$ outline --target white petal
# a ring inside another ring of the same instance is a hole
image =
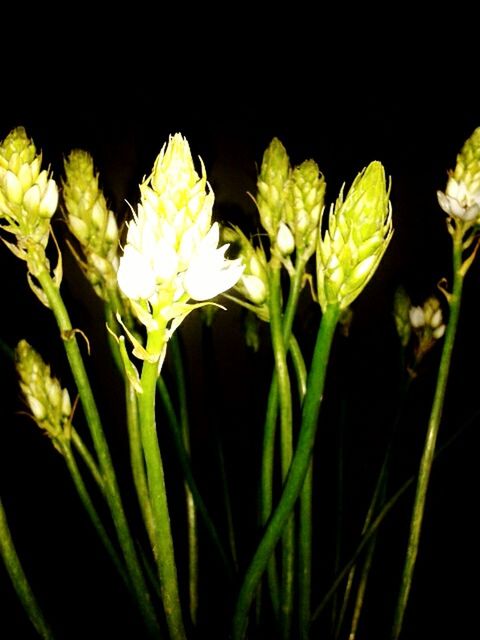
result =
[[[124,254],[121,258],[117,275],[119,287],[127,297],[134,300],[141,299],[149,299],[155,292],[155,275],[150,265],[143,255],[130,245],[126,245]]]

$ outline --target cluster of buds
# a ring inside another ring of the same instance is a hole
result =
[[[27,136],[24,127],[18,127],[10,132],[0,145],[0,216],[2,229],[15,236],[15,243],[3,241],[17,257],[27,262],[29,273],[34,276],[44,269],[50,269],[45,253],[49,236],[51,219],[58,206],[58,187],[47,170],[41,170],[42,158],[41,154],[37,154],[34,143]]]
[[[327,229],[323,238],[319,233],[317,249],[317,278],[319,303],[324,311],[328,305],[338,305],[341,310],[348,307],[364,288],[374,273],[392,237],[392,226],[391,205],[389,201],[389,189],[386,185],[385,173],[381,163],[374,161],[356,177],[344,201],[343,188],[335,204],[330,210]]]
[[[437,195],[440,206],[452,219],[460,222],[468,227],[478,223],[480,219],[480,128],[477,128],[466,142],[457,158],[457,163],[454,170],[450,171],[445,192],[438,191]],[[450,225],[448,229],[452,232]]]
[[[283,144],[275,137],[264,153],[259,177],[257,183],[257,196],[256,201],[260,216],[261,223],[269,235],[272,253],[280,257],[288,268],[290,264],[284,260],[295,251],[298,258],[306,263],[315,250],[319,221],[323,207],[326,183],[316,163],[309,159],[293,169],[291,168],[289,158]]]
[[[436,341],[443,337],[446,327],[443,321],[442,311],[439,300],[435,297],[431,295],[422,306],[411,306],[409,310],[409,317],[411,326],[417,338],[417,344],[415,347],[415,356],[417,363],[421,360],[426,353],[433,347]]]
[[[279,242],[281,254],[287,255],[293,251],[294,241],[284,221],[284,214],[285,188],[290,175],[290,162],[285,148],[278,138],[274,138],[264,153],[260,172],[257,182],[257,193],[256,202],[260,217],[261,224],[268,233],[272,247],[276,247]]]
[[[68,436],[72,409],[68,389],[62,388],[57,378],[52,377],[50,368],[27,341],[22,340],[18,343],[15,353],[15,361],[18,374],[20,387],[34,420],[41,429],[46,432],[53,442],[57,449],[61,452],[63,439]]]
[[[119,288],[131,302],[134,313],[149,331],[157,331],[171,321],[169,332],[173,331],[190,311],[230,288],[239,280],[244,268],[240,259],[226,260],[225,255],[228,245],[219,246],[219,224],[212,222],[212,211],[214,196],[207,182],[203,163],[201,176],[197,175],[188,143],[179,133],[170,137],[169,142],[162,149],[154,164],[153,172],[141,186],[141,201],[129,224],[124,252],[121,258],[117,275]],[[161,354],[153,353],[147,357],[159,358]],[[201,304],[189,304],[190,299]]]
[[[268,321],[269,317],[268,300],[268,268],[266,255],[261,245],[255,247],[252,243],[238,227],[224,227],[222,230],[222,238],[238,250],[238,254],[244,266],[244,270],[240,278],[233,288],[243,297],[239,302],[254,312],[257,316],[263,320]],[[245,300],[247,304],[243,304]]]
[[[71,152],[64,162],[65,174],[66,178],[63,182],[63,198],[66,209],[66,219],[70,230],[78,241],[82,251],[82,258],[74,251],[75,256],[86,276],[94,287],[98,295],[107,299],[107,291],[116,287],[116,275],[118,267],[118,258],[117,254],[119,239],[118,227],[113,212],[108,209],[104,195],[99,186],[98,176],[95,172],[93,160],[89,153],[76,149]]]

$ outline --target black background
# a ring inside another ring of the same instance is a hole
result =
[[[189,140],[193,154],[202,156],[216,196],[216,217],[255,229],[255,211],[246,193],[255,189],[256,166],[273,135],[282,139],[294,165],[312,156],[326,176],[328,203],[371,159],[381,160],[392,179],[394,237],[374,279],[353,307],[354,317],[350,338],[336,337],[317,452],[314,603],[318,601],[332,574],[337,493],[335,474],[339,434],[342,429],[344,453],[344,558],[353,548],[386,446],[398,399],[398,349],[391,314],[393,292],[402,283],[417,305],[434,292],[441,277],[450,278],[450,240],[435,196],[464,141],[480,123],[477,101],[472,97],[472,80],[458,47],[439,52],[418,39],[421,57],[409,47],[411,32],[396,47],[388,48],[388,33],[365,49],[360,43],[346,56],[340,26],[335,46],[325,51],[307,36],[308,47],[292,48],[282,32],[260,49],[249,40],[253,21],[245,27],[239,59],[229,57],[240,45],[226,33],[179,64],[174,46],[163,46],[160,36],[145,54],[124,33],[111,43],[108,64],[89,55],[68,67],[79,40],[57,42],[55,56],[42,61],[40,45],[35,73],[11,65],[12,81],[0,107],[0,137],[5,137],[13,126],[24,125],[58,178],[65,152],[82,146],[93,154],[106,193],[120,220],[129,215],[125,201],[137,202],[137,188],[169,134],[180,130]],[[61,638],[102,637],[122,632],[140,638],[134,614],[80,509],[59,455],[24,416],[10,364],[2,358],[0,490],[20,554],[39,599]],[[475,624],[478,529],[477,392],[479,267],[475,264],[467,276],[461,320],[439,442],[443,442],[467,422],[470,426],[435,466],[429,494],[419,560],[406,623],[405,638],[436,637],[440,631],[453,637],[468,637]],[[245,567],[255,540],[255,472],[258,461],[263,402],[272,364],[265,327],[259,355],[244,352],[240,312],[230,303],[214,324],[216,380],[208,367],[199,321],[192,317],[181,330],[187,353],[194,464],[215,515],[222,521],[218,466],[213,450],[217,429],[223,441],[238,533],[241,565]],[[23,265],[4,248],[1,252],[1,336],[12,346],[23,336],[33,343],[65,382],[69,376],[51,316],[29,293]],[[105,364],[100,309],[67,256],[64,292],[75,322],[97,344],[89,364],[115,455],[128,468],[118,381]],[[412,496],[410,491],[388,519],[380,541],[361,638],[387,637],[398,586]],[[397,440],[390,489],[395,490],[417,467],[427,423],[440,349],[431,353],[412,391]],[[202,623],[212,637],[223,638],[233,592],[223,589],[214,559],[203,567],[202,587],[208,606]],[[3,570],[0,574],[3,626],[14,629],[3,637],[31,637]],[[308,360],[320,316],[305,290],[296,330]],[[180,484],[168,436],[164,433],[170,488],[181,521]],[[128,503],[134,506],[126,471],[121,478]],[[103,34],[95,29],[84,40],[97,43]],[[444,32],[432,28],[430,38],[441,39]],[[64,224],[58,219],[55,228],[61,238]],[[178,35],[176,46],[183,52],[185,44]]]

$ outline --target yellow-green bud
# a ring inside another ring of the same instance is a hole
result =
[[[450,171],[445,192],[438,191],[437,195],[440,206],[447,214],[468,223],[478,222],[480,218],[480,126],[473,133],[467,140],[457,158],[457,163],[454,171]]]
[[[85,260],[79,259],[80,265],[97,292],[102,297],[106,297],[105,287],[110,289],[116,286],[116,274],[118,267],[118,260],[117,253],[119,237],[118,229],[114,214],[108,209],[104,195],[98,184],[98,176],[95,172],[93,160],[89,153],[75,148],[64,161],[64,165],[66,178],[63,182],[63,198],[67,213],[66,217],[69,228],[80,244]]]
[[[318,298],[323,311],[330,304],[339,305],[341,309],[348,307],[365,287],[375,271],[387,247],[392,235],[392,225],[391,206],[389,200],[389,188],[387,188],[384,169],[381,163],[374,161],[356,177],[344,201],[343,188],[335,204],[330,210],[328,226],[323,239],[319,233],[317,248],[317,264]]]
[[[19,384],[33,418],[40,428],[46,431],[51,438],[57,443],[63,437],[66,427],[70,420],[71,414],[71,404],[69,395],[67,390],[62,388],[57,378],[52,377],[50,368],[27,341],[22,340],[18,343],[15,353],[16,368],[19,376]]]
[[[263,157],[260,174],[257,181],[257,196],[256,201],[260,216],[261,223],[269,235],[272,245],[276,243],[278,230],[279,226],[283,219],[284,197],[284,191],[290,172],[290,165],[288,156],[284,146],[277,138],[274,138],[265,152]]]
[[[397,332],[399,336],[401,344],[404,348],[407,346],[410,339],[412,326],[410,319],[411,302],[410,298],[403,287],[399,286],[395,292],[393,313]]]
[[[306,262],[314,252],[316,247],[320,216],[323,210],[326,182],[317,165],[313,160],[308,160],[294,168],[286,189],[285,219],[294,235],[297,254],[301,256]]]
[[[55,182],[49,175],[47,170],[40,171],[42,158],[36,151],[35,145],[27,136],[24,127],[18,127],[10,132],[0,145],[0,219],[2,219],[2,228],[16,237],[16,244],[7,243],[8,247],[20,258],[27,261],[30,272],[34,275],[44,268],[48,268],[48,262],[43,251],[47,244],[50,230],[50,221],[57,207],[58,201],[58,190]]]

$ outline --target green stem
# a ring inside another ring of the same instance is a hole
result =
[[[6,568],[18,597],[37,633],[45,640],[53,640],[53,634],[49,626],[46,622],[24,572],[16,551],[7,521],[6,514],[0,497],[0,552]]]
[[[129,442],[130,460],[134,484],[142,516],[150,543],[153,549],[155,545],[155,527],[154,520],[148,487],[143,453],[140,427],[139,422],[137,402],[137,396],[133,386],[125,376],[126,413]]]
[[[271,555],[295,504],[304,482],[308,469],[316,435],[318,415],[322,399],[330,350],[339,316],[339,307],[331,304],[326,309],[322,319],[316,341],[302,414],[302,423],[296,449],[280,500],[274,512],[246,573],[238,598],[233,621],[233,640],[243,640],[246,630],[248,612],[257,586]]]
[[[269,287],[270,328],[275,364],[275,371],[277,376],[280,420],[280,452],[282,484],[285,482],[292,458],[293,445],[292,422],[292,401],[289,374],[287,364],[287,350],[284,343],[281,292],[281,263],[272,258]],[[295,555],[294,547],[295,529],[293,512],[285,524],[285,528],[282,538],[282,579],[280,612],[281,616],[280,625],[282,637],[286,640],[290,635],[293,606],[294,567]]]
[[[70,448],[70,444],[62,443],[62,453],[76,489],[82,503],[89,516],[96,531],[107,552],[128,589],[130,584],[122,562],[115,549],[109,537],[94,506]]]
[[[372,535],[371,539],[368,546],[357,590],[350,631],[349,636],[349,640],[355,640],[356,637],[367,586],[377,541],[377,535]],[[381,505],[384,503],[385,495],[385,483],[382,483],[382,493],[379,500]]]
[[[371,523],[365,531],[352,557],[338,574],[329,590],[323,598],[321,602],[316,608],[312,618],[312,622],[316,620],[337,590],[339,586],[355,564],[358,558],[373,535],[375,535],[379,527],[385,518],[408,488],[414,483],[416,476],[411,476],[382,508],[377,517]],[[480,412],[476,412],[472,417],[437,450],[434,456],[434,460],[437,460],[460,436],[465,430],[474,424]]]
[[[170,520],[164,476],[163,464],[156,430],[155,407],[155,394],[158,375],[159,364],[158,360],[151,362],[144,360],[141,377],[142,393],[138,395],[138,402],[142,443],[147,472],[148,487],[155,526],[155,540],[153,551],[161,586],[162,600],[169,630],[172,640],[185,640],[186,636],[182,616]],[[164,347],[165,326],[148,333],[146,350],[150,353],[161,353]]]
[[[466,268],[462,268],[462,235],[458,226],[453,237],[453,285],[449,300],[450,311],[439,368],[435,393],[423,452],[420,464],[415,498],[411,518],[409,539],[406,557],[392,631],[392,640],[397,640],[400,634],[408,601],[418,550],[427,492],[438,432],[442,414],[451,360],[459,318],[463,285]]]
[[[312,456],[300,495],[299,547],[298,549],[299,557],[298,562],[299,566],[298,570],[299,580],[299,634],[300,640],[308,640],[310,636],[311,602],[312,532],[312,491],[313,469],[313,458]]]
[[[311,601],[312,538],[312,503],[313,461],[312,457],[300,495],[299,542],[298,556],[299,594],[299,634],[300,640],[307,640],[310,636]],[[290,340],[290,352],[296,375],[298,387],[298,394],[302,404],[306,393],[307,385],[307,377],[304,360],[297,342],[292,333]]]
[[[197,510],[222,560],[229,582],[233,579],[234,572],[227,554],[224,548],[216,528],[208,512],[207,508],[199,490],[193,475],[188,454],[185,449],[181,432],[181,428],[174,409],[170,394],[162,377],[157,380],[157,388],[165,410],[169,427],[173,436],[183,474],[189,486],[196,505]]]
[[[36,277],[47,297],[51,309],[56,319],[73,376],[75,380],[98,460],[105,488],[105,495],[109,506],[129,575],[139,608],[146,625],[152,635],[158,636],[159,628],[155,613],[132,539],[123,507],[110,454],[96,405],[75,334],[69,316],[58,289],[48,272],[44,270]]]
[[[197,517],[195,505],[192,493],[186,480],[184,481],[187,517],[188,537],[189,569],[189,599],[191,619],[194,625],[197,619],[198,601],[198,550],[197,527]],[[178,336],[175,332],[170,341],[170,344],[180,408],[180,421],[182,434],[182,438],[185,450],[189,458],[191,457],[190,446],[190,435],[184,365]]]
[[[104,496],[105,494],[105,488],[103,480],[99,470],[91,454],[74,428],[72,426],[71,431],[71,441],[86,466],[90,472],[95,482],[101,491]]]
[[[305,266],[304,261],[299,260],[293,276],[284,317],[282,319],[281,300],[280,265],[272,261],[272,269],[270,285],[270,305],[272,344],[275,358],[275,365],[267,403],[267,410],[264,427],[261,476],[261,498],[260,513],[262,526],[266,524],[272,511],[273,497],[273,475],[275,436],[278,409],[280,405],[281,423],[281,441],[282,481],[286,479],[292,456],[292,421],[291,396],[286,359],[286,345],[290,345],[290,337],[301,288]],[[283,618],[281,625],[285,638],[289,635],[291,611],[293,605],[294,531],[292,518],[285,533],[283,548],[283,600],[282,604]],[[267,570],[270,595],[276,619],[279,620],[280,594],[275,558],[272,554]]]

